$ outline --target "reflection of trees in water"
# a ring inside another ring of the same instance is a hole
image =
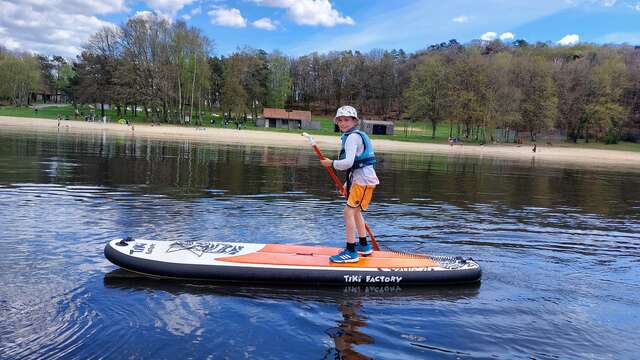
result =
[[[338,307],[342,314],[343,318],[338,324],[338,327],[330,328],[325,332],[334,340],[336,354],[334,358],[352,360],[363,359],[372,359],[356,351],[353,347],[357,345],[374,344],[374,339],[359,329],[367,326],[366,317],[358,313],[362,307],[362,303],[358,301],[350,302],[346,300],[340,303]],[[326,358],[332,354],[330,352],[323,357]]]
[[[225,194],[280,194],[293,191],[299,191],[325,198],[334,198],[333,187],[312,151],[301,141],[300,148],[276,148],[264,146],[243,146],[199,143],[189,140],[176,141],[154,140],[140,137],[107,135],[97,132],[84,134],[32,135],[6,137],[0,154],[9,168],[20,168],[21,174],[12,173],[6,182],[14,182],[16,177],[25,182],[91,183],[97,185],[145,185],[148,192],[158,192],[175,196],[179,194],[206,195],[205,189],[223,190]],[[471,204],[496,202],[514,207],[531,206],[548,208],[574,207],[598,214],[626,214],[629,206],[640,199],[637,176],[633,173],[592,171],[587,169],[551,168],[539,167],[531,161],[518,161],[498,159],[394,153],[379,155],[380,161],[376,167],[382,183],[375,195],[376,202],[418,202],[427,199],[429,203],[442,202],[464,208]]]

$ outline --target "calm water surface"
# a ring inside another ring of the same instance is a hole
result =
[[[334,288],[276,287],[179,282],[144,278],[116,268],[103,257],[103,247],[110,239],[126,235],[156,239],[289,243],[341,246],[343,242],[342,203],[313,153],[302,141],[299,149],[204,144],[187,141],[174,142],[101,134],[27,134],[3,129],[0,134],[0,356],[4,359],[170,359],[185,358],[336,359],[515,358],[558,359],[635,359],[640,352],[640,174],[615,170],[544,168],[532,162],[419,155],[382,154],[378,172],[382,181],[367,216],[382,245],[405,251],[474,257],[484,268],[482,285],[447,288],[356,287]]]

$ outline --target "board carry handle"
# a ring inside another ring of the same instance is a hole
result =
[[[344,187],[340,181],[331,167],[325,167],[329,175],[335,184],[342,195],[342,196],[346,198],[346,191]],[[325,159],[315,141],[311,135],[303,131],[302,135],[307,138],[319,159]],[[373,233],[369,225],[365,221],[365,227],[368,234],[371,240],[372,247],[374,251],[379,251],[380,249]]]

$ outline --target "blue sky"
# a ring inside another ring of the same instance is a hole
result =
[[[376,48],[389,49],[400,48],[410,52],[454,38],[463,43],[476,39],[502,38],[506,40],[524,39],[530,42],[547,41],[568,45],[580,42],[640,44],[640,0],[600,0],[516,1],[494,0],[465,1],[461,0],[445,1],[286,0],[148,0],[140,1],[118,0],[103,1],[99,0],[0,0],[0,44],[8,48],[50,54],[62,54],[71,58],[77,53],[90,34],[105,25],[122,23],[132,16],[153,14],[174,20],[183,19],[190,25],[199,27],[215,43],[214,54],[227,55],[243,45],[270,51],[279,50],[289,55],[297,56],[315,51],[322,52],[348,49],[366,51]]]

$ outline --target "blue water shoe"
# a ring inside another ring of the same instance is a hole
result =
[[[356,250],[364,256],[368,256],[372,254],[373,250],[372,245],[368,243],[365,245],[364,246],[358,243],[356,246]]]
[[[356,251],[349,251],[348,249],[344,249],[343,251],[336,255],[330,257],[330,261],[336,263],[347,263],[358,262],[359,259],[358,254]]]

